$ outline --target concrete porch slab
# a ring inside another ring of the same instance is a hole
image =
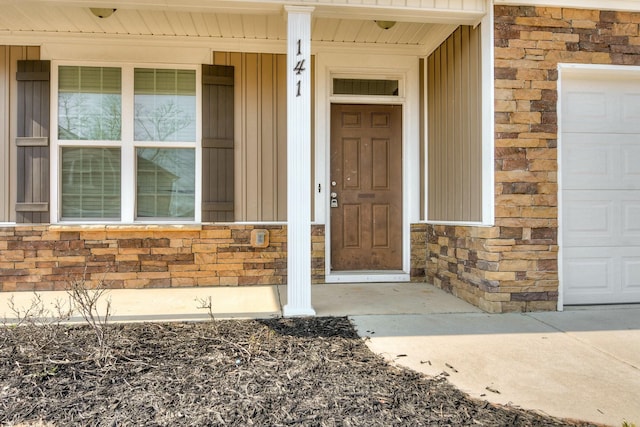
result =
[[[281,315],[283,306],[287,303],[287,288],[282,286],[221,287],[138,289],[109,289],[105,295],[111,302],[111,320],[116,322],[205,320],[210,319],[208,309],[203,307],[211,300],[211,311],[215,318],[263,318]],[[369,283],[365,284],[320,284],[312,286],[312,304],[318,316],[376,315],[481,312],[479,309],[431,285],[420,283]],[[0,319],[12,320],[16,315],[9,310],[9,302],[12,297],[16,306],[23,310],[29,307],[35,296],[33,292],[0,292]],[[66,291],[47,291],[38,293],[44,305],[52,314],[56,314],[55,303],[67,303],[68,297]],[[71,321],[82,321],[76,315]]]

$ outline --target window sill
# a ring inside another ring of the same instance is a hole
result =
[[[202,230],[202,224],[56,224],[49,227],[49,231],[103,231],[101,230],[110,231],[185,231],[198,231]]]

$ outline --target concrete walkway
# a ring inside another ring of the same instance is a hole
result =
[[[450,382],[473,397],[534,410],[553,415],[619,426],[626,420],[640,426],[640,306],[607,306],[596,308],[569,309],[563,312],[490,315],[430,285],[405,283],[401,284],[345,284],[317,285],[312,288],[312,303],[318,316],[349,316],[371,349],[394,363],[434,376],[447,372]],[[124,290],[109,290],[113,321],[169,321],[210,319],[208,304],[215,318],[261,318],[279,316],[286,301],[286,286]],[[0,293],[0,319],[12,319],[16,315],[7,307],[12,297],[16,307],[24,310],[32,304],[34,293]],[[41,293],[43,307],[54,312],[56,303],[65,304],[68,298],[65,292]]]
[[[473,397],[538,411],[563,418],[572,418],[621,427],[624,420],[640,426],[640,306],[575,309],[569,309],[563,312],[493,315],[476,313],[370,316],[356,316],[352,318],[361,336],[371,337],[366,343],[373,351],[398,364],[432,376],[445,372],[450,382]]]

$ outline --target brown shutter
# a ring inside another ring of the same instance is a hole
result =
[[[18,96],[18,121],[16,142],[18,163],[17,168],[17,188],[16,219],[17,223],[49,223],[49,170],[50,166],[49,147],[50,91],[50,61],[30,60],[20,60],[18,64],[17,74]]]
[[[202,222],[223,221],[234,221],[234,70],[233,66],[203,65],[202,80],[203,85],[202,98],[203,105],[202,112],[202,120],[203,124],[202,141],[203,173],[202,216]]]

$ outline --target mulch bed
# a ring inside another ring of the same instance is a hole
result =
[[[108,325],[100,348],[95,329],[87,326],[33,325],[0,327],[0,424],[128,426],[133,425],[198,426],[542,426],[591,425],[552,418],[513,407],[501,407],[470,398],[452,386],[444,377],[432,378],[390,365],[370,351],[346,318],[308,318],[302,319],[239,320],[190,323],[156,323]]]

